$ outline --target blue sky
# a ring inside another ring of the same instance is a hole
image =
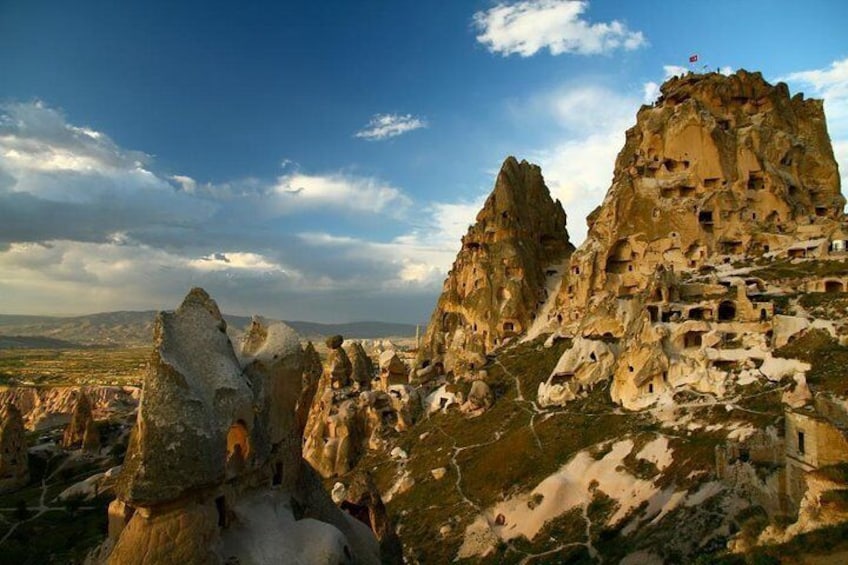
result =
[[[565,0],[416,2],[64,2],[0,0],[0,313],[68,313],[173,307],[192,284],[207,287],[225,311],[320,321],[378,320],[416,322],[427,319],[463,234],[492,185],[501,161],[510,154],[539,163],[554,195],[562,200],[575,244],[585,237],[585,216],[600,203],[609,185],[615,156],[640,104],[652,99],[659,84],[697,52],[699,68],[760,70],[769,81],[787,80],[792,90],[824,98],[832,137],[843,175],[848,168],[848,4],[834,1],[573,2]]]

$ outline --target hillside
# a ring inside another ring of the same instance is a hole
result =
[[[144,346],[150,344],[156,311],[118,311],[71,317],[31,316],[0,314],[0,335],[5,336],[0,341],[0,348],[19,347],[33,347],[58,348],[86,346]],[[388,337],[415,337],[415,325],[368,321],[339,324],[325,324],[301,321],[285,322],[306,339],[318,340],[329,335],[341,334],[352,338],[369,339]],[[250,322],[250,317],[225,315],[228,324],[239,329],[246,327]],[[57,341],[41,341],[28,338],[44,338]]]

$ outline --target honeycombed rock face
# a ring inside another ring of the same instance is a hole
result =
[[[720,395],[737,379],[755,378],[785,333],[769,294],[784,292],[742,272],[732,273],[732,264],[753,267],[757,261],[828,254],[832,241],[844,244],[846,237],[838,171],[826,127],[822,102],[790,95],[786,84],[769,85],[760,74],[741,70],[732,76],[691,74],[665,82],[657,103],[639,109],[636,125],[627,131],[625,144],[617,158],[613,182],[602,204],[590,215],[587,241],[572,255],[549,320],[559,333],[575,340],[539,393],[541,405],[562,404],[601,381],[612,379],[611,399],[629,408],[642,408],[682,387]]]
[[[527,330],[547,297],[548,269],[559,265],[573,250],[565,228],[566,216],[559,202],[552,199],[538,166],[508,156],[503,164],[492,193],[462,241],[462,247],[444,284],[444,288],[430,321],[422,346],[421,359],[442,359],[446,370],[460,373],[482,364],[486,354],[507,339]]]
[[[758,74],[742,70],[728,77],[715,73],[672,78],[662,86],[660,99],[652,106],[643,106],[638,112],[636,125],[627,131],[625,145],[617,157],[613,183],[601,206],[588,217],[590,229],[586,243],[572,256],[568,280],[560,288],[561,313],[565,323],[576,320],[602,296],[630,295],[646,289],[660,264],[678,272],[697,268],[717,257],[739,258],[773,252],[801,240],[826,237],[836,229],[846,201],[840,193],[839,177],[820,100],[805,100],[800,94],[790,98],[786,84],[770,85]]]
[[[10,403],[0,413],[0,493],[16,490],[26,485],[29,480],[29,474],[26,435],[22,416],[16,405]]]

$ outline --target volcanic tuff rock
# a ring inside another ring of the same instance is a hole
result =
[[[371,388],[371,381],[374,376],[374,368],[371,360],[361,343],[357,341],[349,344],[347,348],[347,353],[352,365],[352,372],[351,377],[355,386],[361,391],[368,390]]]
[[[80,393],[85,394],[91,402],[92,411],[96,419],[105,419],[112,416],[128,414],[136,408],[140,397],[140,389],[135,387],[101,386],[84,387],[62,386],[52,387],[19,386],[7,387],[0,387],[0,405],[14,403],[22,413],[25,427],[30,430],[42,430],[69,423]]]
[[[99,433],[94,422],[92,410],[91,402],[87,395],[81,390],[71,417],[71,421],[65,430],[62,442],[62,446],[68,449],[73,449],[82,448],[86,451],[95,451],[99,449],[100,443]]]
[[[215,302],[201,289],[193,289],[176,311],[159,313],[155,325],[155,348],[145,380],[140,408],[116,491],[119,497],[109,506],[109,537],[97,557],[111,563],[199,563],[342,562],[352,558],[365,563],[379,562],[379,545],[369,530],[335,507],[300,455],[300,433],[296,415],[296,403],[304,401],[304,381],[311,385],[308,362],[294,332],[282,322],[268,325],[255,318],[234,349],[226,331],[226,324]]]
[[[0,493],[16,490],[29,482],[29,471],[26,439],[22,416],[16,405],[10,403],[6,405],[4,410],[0,412]]]
[[[636,125],[627,131],[625,144],[617,158],[612,185],[601,206],[590,215],[588,239],[571,258],[568,279],[560,288],[560,322],[574,326],[599,300],[646,290],[660,268],[667,273],[695,270],[710,260],[764,255],[803,240],[828,237],[838,231],[845,200],[840,191],[838,172],[826,127],[821,100],[805,100],[801,94],[790,98],[786,84],[770,85],[758,74],[742,70],[728,77],[715,73],[672,78],[662,86],[659,101],[638,111]]]
[[[458,374],[483,364],[486,354],[503,343],[506,339],[524,332],[534,320],[548,293],[546,286],[548,277],[573,250],[565,228],[566,215],[558,201],[553,201],[538,166],[508,156],[503,164],[492,192],[462,241],[462,247],[444,284],[444,288],[430,321],[422,346],[421,359],[443,359],[444,368]]]
[[[774,304],[764,297],[771,291],[757,277],[723,276],[734,262],[750,263],[784,257],[800,258],[829,252],[833,241],[845,241],[842,210],[845,203],[820,101],[790,95],[786,84],[770,85],[758,74],[741,70],[732,76],[691,74],[665,82],[657,103],[639,109],[636,125],[627,131],[625,144],[617,158],[613,182],[603,202],[588,218],[589,230],[586,242],[572,255],[549,318],[550,328],[576,340],[547,382],[539,387],[539,400],[542,405],[561,404],[600,381],[612,378],[611,399],[629,408],[642,408],[683,384],[702,392],[725,394],[727,368],[766,361],[781,329]],[[735,354],[722,351],[730,334],[746,345]]]

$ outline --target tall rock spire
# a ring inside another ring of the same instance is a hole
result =
[[[493,190],[462,241],[462,247],[444,284],[443,292],[433,313],[418,356],[422,359],[441,360],[448,371],[461,372],[481,366],[487,353],[507,339],[524,332],[534,320],[540,306],[547,297],[547,268],[562,262],[573,250],[565,226],[567,217],[560,203],[552,199],[538,166],[508,156],[500,170]]]

